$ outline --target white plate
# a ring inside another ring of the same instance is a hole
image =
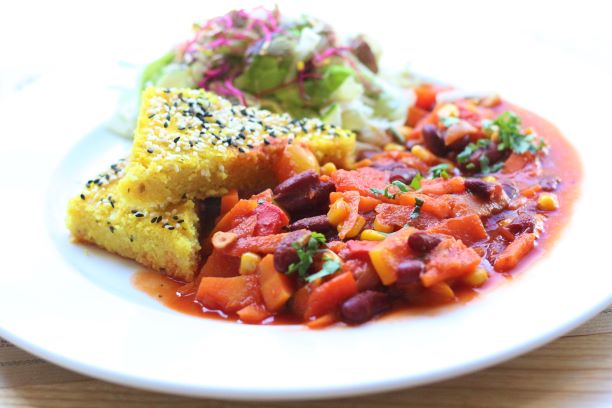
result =
[[[584,165],[584,184],[571,221],[551,251],[511,283],[489,292],[466,305],[448,308],[441,312],[378,321],[355,328],[334,328],[312,332],[300,326],[251,326],[191,317],[170,311],[131,286],[130,278],[137,264],[71,243],[63,222],[67,199],[78,191],[83,181],[129,151],[129,143],[105,131],[101,125],[117,103],[111,91],[72,74],[52,77],[0,104],[3,120],[3,145],[0,156],[3,263],[0,287],[0,335],[28,351],[64,367],[108,381],[163,392],[231,399],[297,399],[352,395],[418,385],[451,377],[498,363],[542,345],[589,319],[611,302],[612,276],[607,258],[610,226],[609,216],[601,219],[609,204],[608,186],[610,138],[600,133],[607,120],[605,95],[592,94],[587,104],[553,95],[535,107],[528,91],[514,101],[551,117],[577,146]],[[583,79],[583,86],[610,84],[594,74]]]

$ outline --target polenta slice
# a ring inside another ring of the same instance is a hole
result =
[[[164,272],[170,276],[186,281],[192,281],[199,265],[201,248],[198,239],[198,218],[193,200],[184,200],[180,203],[168,205],[162,209],[152,209],[148,207],[139,207],[127,204],[118,191],[118,183],[123,176],[126,165],[125,160],[112,165],[110,170],[87,182],[86,186],[80,195],[70,200],[68,207],[67,225],[75,240],[94,244],[111,252],[133,259],[147,267]]]
[[[355,135],[349,131],[325,124],[317,119],[292,120],[288,115],[273,114],[265,110],[235,106],[223,98],[201,90],[148,88],[144,92],[131,157],[126,169],[126,174],[119,183],[119,191],[126,200],[136,205],[160,206],[166,203],[177,203],[188,198],[203,198],[222,194],[231,189],[259,189],[275,185],[274,165],[286,143],[303,143],[309,147],[321,163],[331,162],[340,167],[347,167],[352,163],[355,144]]]

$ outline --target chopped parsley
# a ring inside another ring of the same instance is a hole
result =
[[[441,164],[434,166],[430,168],[430,173],[432,178],[437,178],[441,177],[445,179],[447,179],[450,177],[447,171],[448,167],[449,169],[449,164],[445,163],[441,163]]]
[[[489,158],[485,155],[484,154],[479,158],[481,173],[486,175],[487,174],[493,173],[499,170],[504,166],[504,162],[499,162],[495,164],[492,166],[489,165]]]
[[[412,190],[417,190],[421,188],[421,181],[423,177],[422,176],[420,172],[417,172],[417,173],[412,180],[410,184],[410,188],[414,189]]]
[[[483,121],[483,128],[487,134],[492,134],[497,133],[499,142],[498,147],[499,151],[509,149],[518,154],[529,152],[534,153],[542,149],[545,144],[535,139],[535,135],[531,134],[527,135],[523,134],[521,127],[521,120],[514,112],[506,111],[499,116],[493,121]]]
[[[462,152],[457,155],[457,159],[458,163],[463,164],[467,162],[470,158],[472,154],[482,147],[487,147],[491,142],[487,139],[480,139],[475,143],[471,143],[466,146]]]
[[[370,188],[371,192],[376,195],[382,196],[389,199],[394,199],[398,193],[394,193],[390,191],[390,187],[395,186],[399,192],[408,192],[411,190],[418,190],[421,186],[422,175],[418,171],[408,186],[400,180],[396,180],[392,182],[383,189],[374,188]]]
[[[421,209],[425,201],[417,197],[416,199],[415,197],[415,206],[410,216],[411,219],[413,220],[419,217]]]
[[[316,232],[312,232],[307,244],[303,247],[297,242],[292,243],[292,247],[297,250],[298,261],[290,264],[286,274],[297,273],[299,277],[305,279],[308,271],[313,263],[313,257],[320,248],[321,245],[325,244],[326,240],[323,234]]]
[[[319,279],[332,274],[339,270],[341,265],[339,260],[329,257],[324,257],[324,262],[320,271],[309,276],[305,278],[306,282],[311,282],[315,280]]]

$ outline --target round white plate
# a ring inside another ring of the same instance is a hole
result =
[[[584,182],[571,220],[553,249],[512,282],[493,290],[466,304],[427,314],[385,319],[354,328],[334,327],[314,332],[299,326],[251,326],[192,317],[173,312],[132,287],[130,279],[138,264],[70,243],[64,224],[66,200],[79,191],[83,181],[129,151],[129,143],[104,129],[103,124],[116,106],[116,95],[84,74],[54,75],[1,103],[3,137],[0,162],[3,265],[0,274],[0,335],[23,349],[64,367],[108,381],[163,392],[231,399],[300,399],[352,395],[418,385],[466,373],[500,362],[542,345],[588,320],[612,301],[612,273],[607,258],[610,226],[608,207],[610,137],[602,133],[609,123],[605,92],[582,93],[609,87],[609,80],[598,69],[577,63],[572,67],[584,74],[581,83],[564,84],[563,91],[542,93],[542,87],[526,84],[526,78],[512,77],[514,82],[500,81],[502,91],[515,102],[551,118],[576,146],[584,164]],[[472,74],[454,70],[450,82],[478,83]]]

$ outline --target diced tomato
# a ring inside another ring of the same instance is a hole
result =
[[[215,227],[214,232],[219,231],[227,231],[234,226],[238,224],[246,217],[253,215],[254,210],[257,206],[257,200],[239,200],[219,221]]]
[[[375,209],[377,216],[377,221],[385,225],[391,226],[402,227],[410,221],[410,217],[412,213],[414,206],[404,206],[395,204],[383,203],[378,205]]]
[[[239,256],[246,252],[253,252],[261,254],[266,254],[273,253],[280,242],[287,234],[286,233],[279,234],[260,236],[251,236],[237,239],[237,241],[223,249],[223,253],[234,256]]]
[[[305,311],[305,318],[310,319],[314,317],[319,317],[332,311],[338,307],[345,300],[357,293],[357,288],[355,280],[351,272],[345,272],[323,283],[312,291],[308,299]]]
[[[347,253],[346,258],[363,258],[367,259],[369,255],[369,252],[379,243],[376,241],[351,240],[346,242]]]
[[[426,265],[426,270],[421,276],[421,281],[424,287],[429,287],[446,280],[467,275],[475,270],[479,264],[481,259],[479,255],[471,248],[467,247],[461,242],[452,238],[449,238],[444,240],[434,248],[430,254],[429,261]]]
[[[465,192],[465,181],[463,177],[453,177],[447,180],[442,178],[437,178],[433,180],[426,179],[421,182],[421,188],[418,192],[425,194],[439,195],[448,194],[459,194]]]
[[[480,241],[489,237],[479,216],[475,214],[465,216],[447,219],[432,227],[427,231],[435,233],[440,233],[452,236],[457,239],[461,240],[466,245],[470,246],[479,241]]]
[[[254,232],[256,236],[276,234],[281,232],[282,228],[289,224],[289,219],[283,210],[273,204],[266,202],[264,202],[257,205],[255,209],[255,213],[257,217],[257,223]]]
[[[342,170],[338,170],[331,175],[332,180],[336,186],[336,190],[341,192],[348,191],[356,191],[365,196],[375,197],[371,190],[372,188],[383,189],[389,184],[389,177],[387,173],[370,167],[364,167],[359,169],[350,171]]]

